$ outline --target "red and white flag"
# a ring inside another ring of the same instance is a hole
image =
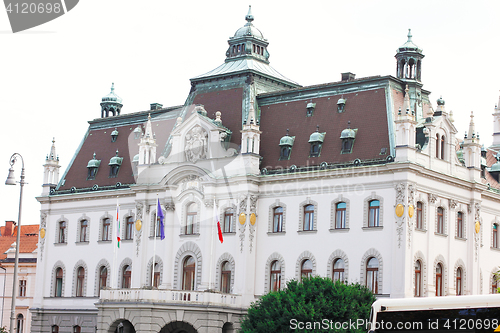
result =
[[[223,236],[220,224],[220,218],[219,220],[218,210],[216,206],[214,204],[214,207],[216,214],[217,227],[218,233],[218,237],[220,242],[223,243]]]
[[[120,233],[120,229],[119,212],[119,205],[117,202],[116,211],[116,221],[117,239],[117,246],[119,249],[120,245],[120,240],[121,242]]]

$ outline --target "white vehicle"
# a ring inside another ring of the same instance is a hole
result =
[[[444,331],[449,333],[454,332],[479,332],[490,333],[495,331],[500,333],[500,294],[491,294],[489,295],[451,296],[415,298],[385,299],[380,299],[373,303],[370,315],[370,324],[367,325],[370,333],[397,332],[401,332],[438,333]]]

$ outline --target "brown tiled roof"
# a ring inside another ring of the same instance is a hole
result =
[[[112,126],[114,118],[110,118],[110,127],[90,130],[74,160],[70,166],[65,178],[65,183],[58,189],[63,190],[67,190],[74,186],[77,188],[88,188],[96,184],[100,187],[105,186],[112,186],[119,182],[123,184],[131,184],[135,183],[133,172],[132,160],[139,150],[138,144],[141,139],[135,139],[134,129],[138,126],[138,123],[119,126]],[[166,142],[175,123],[175,119],[170,119],[158,120],[152,119],[152,129],[155,134],[157,145],[156,152],[159,157],[163,151]],[[116,155],[116,150],[119,150],[118,156],[124,158],[116,178],[109,178],[109,163],[111,158]],[[96,159],[101,161],[96,177],[92,180],[87,180],[88,171],[87,164],[93,157],[94,151],[96,154]],[[111,142],[111,132],[116,128],[119,134],[115,142]],[[146,111],[143,116],[147,118],[148,112]]]
[[[333,95],[313,99],[316,106],[312,117],[306,117],[306,106],[312,99],[284,102],[261,106],[260,130],[262,130],[260,154],[263,158],[261,167],[271,169],[278,167],[317,165],[324,161],[328,163],[343,163],[358,159],[362,160],[384,158],[389,154],[389,138],[385,89],[381,88],[373,90],[360,91],[343,95],[346,100],[345,112],[337,113],[337,102],[342,95]],[[309,158],[310,149],[309,136],[316,131],[316,125],[319,125],[319,132],[327,132],[319,157]],[[351,129],[358,129],[351,154],[341,154],[341,132],[348,127],[349,120]],[[289,135],[295,137],[290,160],[279,161],[280,153],[279,141],[285,135],[288,128]],[[381,148],[387,148],[387,155],[380,155]]]
[[[22,232],[20,236],[20,245],[19,249],[20,253],[32,253],[37,247],[38,239],[38,235],[39,225],[22,225],[21,230]],[[1,236],[0,237],[0,260],[5,258],[8,256],[4,253],[11,247],[12,244],[16,242],[17,234],[17,227],[15,227],[13,235],[4,235],[5,231],[5,226],[0,227]]]
[[[486,163],[489,169],[489,167],[490,167],[497,162],[496,158],[495,157],[497,153],[496,151],[489,149],[487,149],[486,156]],[[486,180],[483,180],[483,183],[489,183],[491,187],[495,188],[500,190],[500,185],[486,169],[485,176]]]
[[[196,95],[194,99],[194,104],[203,104],[208,113],[208,117],[214,119],[216,111],[220,111],[223,125],[231,130],[232,134],[230,142],[237,146],[241,146],[241,134],[240,130],[242,129],[242,110],[243,88],[236,88],[234,89],[215,91]]]

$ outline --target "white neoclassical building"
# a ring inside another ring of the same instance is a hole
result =
[[[286,281],[311,275],[364,284],[380,297],[434,297],[443,295],[484,294],[496,291],[492,277],[500,262],[498,227],[500,223],[500,165],[495,158],[500,148],[500,111],[494,109],[494,140],[492,148],[482,148],[471,114],[466,138],[460,137],[441,98],[434,109],[421,80],[422,50],[413,43],[411,33],[396,54],[397,75],[357,78],[351,73],[344,73],[338,82],[303,87],[278,73],[269,63],[268,42],[253,24],[254,17],[248,12],[245,25],[230,38],[225,62],[214,70],[191,79],[191,89],[184,105],[172,107],[152,103],[150,110],[124,114],[122,100],[112,89],[101,101],[101,118],[93,119],[67,170],[58,177],[59,162],[53,152],[45,163],[46,181],[40,198],[41,214],[36,293],[32,312],[32,332],[229,332],[237,330],[249,304],[263,294],[285,287]]]

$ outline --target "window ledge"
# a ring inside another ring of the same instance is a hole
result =
[[[197,237],[201,235],[199,233],[195,233],[193,234],[182,234],[178,235],[182,238],[183,237]]]
[[[496,251],[500,251],[500,248],[494,247],[490,247],[490,249]]]
[[[155,237],[156,236],[149,236],[149,239],[154,239]],[[161,236],[159,235],[157,236],[156,237],[157,239],[161,239]]]
[[[382,230],[383,228],[383,226],[374,226],[370,227],[363,227],[361,228],[365,231],[374,230]]]
[[[133,242],[133,239],[122,239],[121,242],[124,243],[129,243]]]
[[[444,237],[448,237],[448,235],[447,234],[435,232],[434,234],[438,236]]]
[[[317,233],[317,230],[299,230],[297,231],[300,235],[301,233],[303,234],[314,233],[312,234]]]
[[[329,229],[330,232],[347,232],[351,229],[347,228],[336,228],[332,229]]]
[[[236,232],[222,232],[223,235],[229,235],[227,236],[232,235],[236,235]]]
[[[455,236],[456,241],[457,240],[465,241],[468,239],[461,237]]]
[[[415,227],[415,231],[417,231],[425,233],[428,231],[426,229],[416,228]]]
[[[63,243],[57,242],[53,244],[56,246],[64,246],[68,244],[65,242]]]
[[[74,243],[77,245],[88,245],[89,243],[89,241],[78,241]]]
[[[280,232],[267,232],[268,235],[284,235],[287,233],[284,231]]]
[[[98,243],[110,243],[113,241],[111,240],[98,240]]]

